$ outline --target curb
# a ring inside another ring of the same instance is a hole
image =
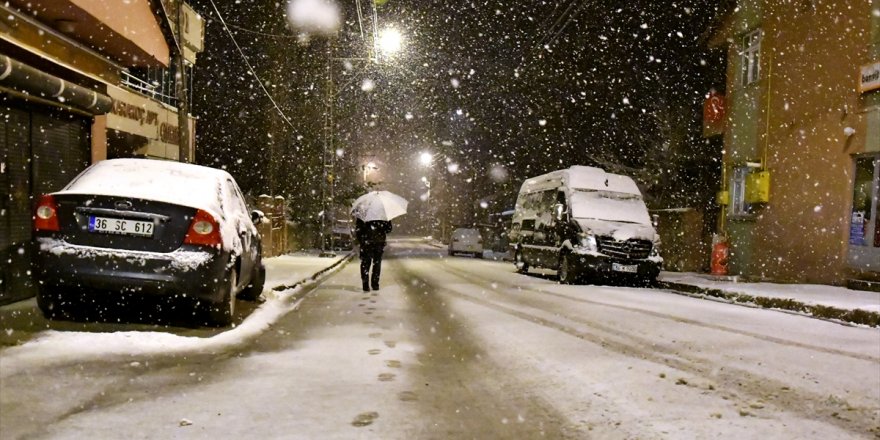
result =
[[[834,320],[880,328],[880,313],[858,309],[849,310],[830,306],[807,304],[803,302],[788,298],[781,298],[754,296],[746,294],[696,286],[687,284],[663,281],[659,281],[658,285],[675,293],[682,293],[688,295],[717,298],[734,303],[744,304],[767,309],[777,309],[791,311],[821,319]]]
[[[319,271],[308,277],[298,281],[292,284],[275,286],[272,291],[278,292],[295,288],[305,283],[316,280],[324,274],[345,263],[352,259],[354,255],[354,251],[349,253],[331,265]]]

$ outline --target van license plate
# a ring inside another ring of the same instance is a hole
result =
[[[154,222],[152,222],[90,216],[88,228],[89,232],[96,232],[112,234],[130,235],[146,237],[153,237]]]
[[[637,265],[625,265],[617,263],[612,263],[612,269],[613,271],[630,273],[637,273],[638,269]]]

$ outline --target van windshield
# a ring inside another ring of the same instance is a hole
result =
[[[591,190],[574,190],[571,195],[571,214],[573,218],[609,220],[614,221],[643,224],[652,224],[644,201],[639,195],[626,193]]]

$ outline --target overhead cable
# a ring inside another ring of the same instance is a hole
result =
[[[291,121],[285,114],[266,88],[262,81],[257,74],[234,37],[228,26],[216,5],[214,0],[209,0],[217,16],[239,53],[248,68],[249,72],[252,74],[267,97],[270,100],[281,117],[291,128],[296,128]]]

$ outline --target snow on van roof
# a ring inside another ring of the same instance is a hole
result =
[[[539,190],[543,190],[565,185],[572,189],[595,190],[641,195],[639,188],[631,178],[627,176],[609,173],[600,168],[585,166],[573,166],[569,168],[556,171],[532,178],[526,180],[523,186],[523,191],[528,192]]]
[[[112,159],[96,163],[81,174],[56,194],[77,194],[100,195],[137,198],[175,204],[207,210],[213,214],[219,214],[223,212],[221,205],[222,190],[220,185],[223,179],[230,177],[225,171],[197,165],[177,162],[148,159]]]
[[[631,194],[642,195],[635,183],[630,177],[616,174],[607,173],[603,169],[595,167],[579,166],[573,166],[567,170],[569,187],[576,189],[600,190]]]

